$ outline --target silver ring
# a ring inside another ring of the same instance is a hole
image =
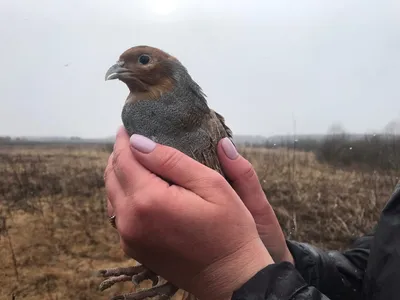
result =
[[[113,228],[114,226],[115,230],[117,228],[116,225],[116,220],[115,222],[116,216],[114,215],[110,217],[109,220],[110,223]]]

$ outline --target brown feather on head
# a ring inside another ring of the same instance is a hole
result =
[[[110,67],[106,73],[105,80],[109,80],[118,79],[127,85],[133,97],[127,98],[133,101],[143,99],[159,99],[161,94],[171,91],[174,87],[173,70],[175,64],[180,64],[176,58],[161,50],[150,46],[135,46],[127,50],[121,54],[117,63]]]

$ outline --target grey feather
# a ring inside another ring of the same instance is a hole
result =
[[[190,76],[182,65],[177,63],[174,69],[173,77],[175,81],[175,85],[172,91],[164,94],[157,100],[148,100],[144,99],[136,102],[127,102],[124,106],[122,112],[122,121],[129,134],[140,134],[152,139],[156,142],[168,146],[173,147],[205,165],[223,174],[217,155],[217,145],[220,140],[225,137],[232,138],[232,133],[222,116],[209,108],[205,96],[200,87]]]

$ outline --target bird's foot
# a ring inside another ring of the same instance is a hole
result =
[[[109,277],[100,284],[99,289],[103,291],[109,288],[118,282],[124,282],[131,281],[136,286],[146,280],[152,280],[152,287],[141,291],[127,294],[114,296],[111,300],[140,300],[148,298],[154,298],[158,300],[169,300],[178,291],[177,287],[168,282],[160,283],[160,277],[142,265],[138,265],[138,266],[108,269],[98,271],[101,277]]]
[[[110,269],[100,270],[99,272],[100,276],[108,278],[101,283],[99,287],[100,290],[103,291],[109,288],[115,284],[115,283],[120,282],[132,281],[133,284],[137,286],[142,282],[146,280],[151,280],[154,287],[159,281],[159,276],[149,270],[141,265],[129,267],[124,267]]]
[[[113,300],[141,300],[149,298],[153,299],[162,300],[169,300],[175,295],[178,290],[178,287],[174,286],[172,283],[166,282],[165,283],[156,285],[151,288],[137,292],[120,295],[115,296],[110,299]]]

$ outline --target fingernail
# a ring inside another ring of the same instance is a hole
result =
[[[132,147],[141,152],[146,154],[152,152],[156,146],[156,143],[154,142],[150,139],[144,136],[136,134],[133,134],[130,139],[130,144],[131,142]]]
[[[236,159],[238,157],[238,153],[235,147],[229,138],[224,138],[222,141],[222,147],[227,157],[231,159],[232,160]]]

